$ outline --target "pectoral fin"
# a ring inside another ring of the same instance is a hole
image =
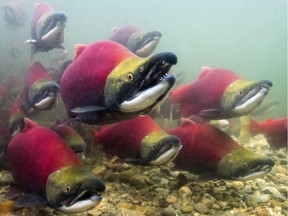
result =
[[[30,40],[26,40],[25,43],[36,44],[37,42],[37,40],[33,39],[28,39]]]
[[[28,194],[22,197],[17,199],[14,204],[14,207],[19,208],[29,207],[43,205],[47,205],[48,203],[48,201],[43,197],[39,195],[33,194]]]
[[[84,106],[86,107],[81,107],[72,109],[72,110],[70,111],[76,115],[76,120],[78,120],[84,123],[91,124],[95,124],[101,117],[105,116],[106,111],[107,113],[107,109],[106,107],[92,106]]]
[[[76,113],[74,114],[88,113],[97,112],[106,110],[106,108],[105,107],[95,106],[86,106],[84,107],[80,107],[72,109],[71,108],[71,112]]]
[[[222,109],[213,109],[215,108],[211,109],[202,110],[199,112],[199,116],[205,119],[218,119],[222,117],[224,112],[224,110]]]
[[[128,158],[124,160],[127,164],[128,163],[136,165],[148,165],[148,162],[142,159],[138,158]]]

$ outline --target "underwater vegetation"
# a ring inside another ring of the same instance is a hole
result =
[[[70,3],[49,1],[45,2],[25,2],[21,0],[8,0],[1,3],[2,15],[0,25],[6,37],[0,45],[0,215],[57,215],[61,214],[90,215],[263,215],[284,215],[288,212],[287,161],[287,114],[277,113],[280,106],[283,110],[282,92],[274,93],[282,87],[278,79],[264,72],[259,75],[243,71],[238,62],[233,62],[232,55],[238,56],[249,65],[249,58],[228,50],[225,44],[213,54],[215,61],[205,57],[205,49],[198,50],[197,57],[189,52],[187,48],[195,46],[195,42],[184,43],[181,38],[189,36],[189,25],[198,25],[199,31],[192,34],[199,34],[202,20],[210,13],[188,24],[175,22],[182,17],[175,4],[175,18],[169,13],[169,19],[165,18],[167,14],[154,11],[161,4],[154,2],[154,7],[149,7],[150,1],[138,5],[144,12],[148,7],[150,16],[137,14],[147,25],[130,18],[131,12],[118,15],[124,11],[119,2],[109,8],[111,17],[104,19],[101,9],[96,13],[96,3],[83,2],[80,8]],[[210,42],[202,37],[198,38],[201,47]],[[231,57],[231,62],[217,57],[222,56]],[[224,33],[214,35],[216,41],[222,37]],[[271,59],[270,63],[276,68],[277,61]],[[93,4],[93,14],[89,14],[90,4]],[[191,65],[198,68],[194,74]],[[190,7],[181,6],[184,12]],[[198,58],[201,65],[193,63]],[[98,2],[99,8],[106,6]]]

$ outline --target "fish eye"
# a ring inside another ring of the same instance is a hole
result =
[[[243,167],[246,168],[248,167],[247,163],[243,163]]]
[[[132,82],[133,80],[133,74],[131,73],[129,73],[127,77],[129,82]]]
[[[66,187],[66,192],[69,192],[67,193],[71,192],[71,188],[68,184]]]
[[[240,89],[239,93],[240,95],[244,94],[244,90]]]

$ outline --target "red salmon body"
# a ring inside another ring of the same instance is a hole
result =
[[[168,130],[167,133],[175,136],[179,137],[183,146],[178,156],[174,161],[177,166],[184,169],[193,170],[201,168],[208,168],[216,169],[219,162],[224,156],[235,150],[242,147],[237,143],[229,136],[223,132],[207,124],[190,124],[184,126]]]
[[[70,116],[76,116],[69,110],[76,108],[86,106],[100,106],[105,107],[104,89],[105,87],[107,77],[112,70],[121,62],[126,59],[135,56],[134,54],[120,44],[110,41],[103,41],[101,42],[97,42],[89,46],[78,56],[76,58],[65,71],[60,82],[61,90],[61,94],[67,111]]]
[[[221,103],[222,97],[226,88],[233,82],[237,80],[241,79],[238,75],[228,70],[224,69],[212,69],[203,67],[201,70],[201,73],[198,80],[184,86],[181,86],[177,89],[171,92],[171,99],[173,103],[180,103],[181,108],[180,112],[182,117],[187,117],[192,114],[197,115],[202,110],[213,108],[221,108]]]
[[[47,128],[39,126],[25,117],[25,126],[22,133],[19,134],[12,138],[8,145],[7,153],[11,164],[12,174],[16,184],[21,187],[24,191],[39,193],[45,196],[45,189],[48,176],[52,173],[66,166],[82,164],[80,160],[74,153],[55,132]]]
[[[110,126],[103,126],[99,131],[94,133],[94,140],[96,145],[103,144],[103,147],[106,153],[110,155],[116,155],[121,158],[136,157],[140,157],[140,147],[142,139],[147,135],[154,132],[163,130],[155,123],[151,117],[144,115],[145,116],[140,116],[132,119],[120,122]]]
[[[267,120],[263,122],[259,122],[249,117],[241,117],[241,122],[243,126],[240,131],[240,137],[246,137],[249,135],[251,136],[259,134],[264,134],[269,144],[272,149],[277,149],[288,146],[287,145],[287,135],[288,131],[287,128],[288,120],[287,118],[277,119],[275,120],[271,119],[267,119]]]

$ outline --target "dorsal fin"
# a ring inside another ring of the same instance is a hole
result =
[[[38,127],[38,126],[35,122],[30,119],[26,117],[24,117],[23,120],[24,120],[23,122],[25,125],[23,131],[24,132],[26,132],[36,127]]]
[[[76,44],[74,47],[75,56],[74,60],[89,46],[85,44]]]
[[[271,118],[267,118],[266,117],[265,122],[270,122],[274,120]]]
[[[183,127],[195,124],[195,122],[189,118],[181,117],[180,122],[180,127]]]
[[[207,66],[202,66],[200,69],[200,74],[198,78],[199,78],[199,79],[203,77],[210,71],[211,71],[211,68]]]

